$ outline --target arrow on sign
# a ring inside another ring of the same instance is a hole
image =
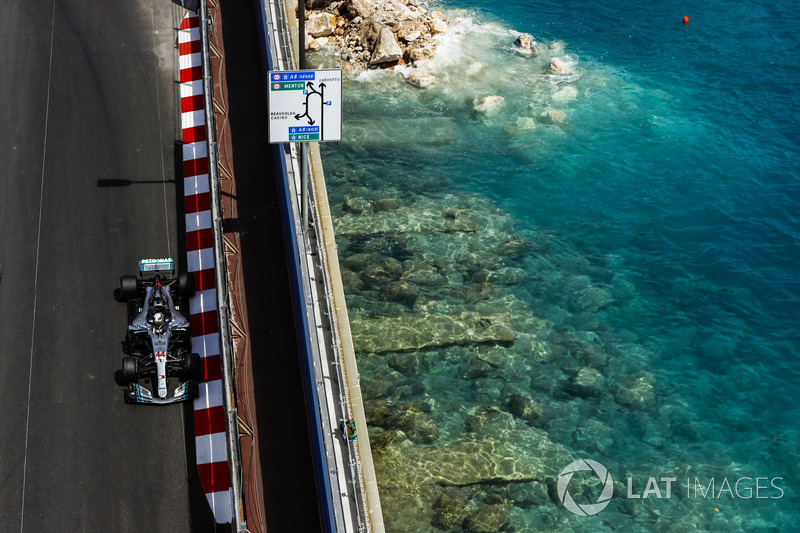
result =
[[[305,110],[303,114],[296,114],[294,119],[299,120],[306,116],[309,126],[316,123],[309,113],[309,109],[310,99],[312,95],[316,95],[320,97],[320,140],[323,140],[324,132],[324,105],[332,105],[332,101],[326,101],[324,98],[324,90],[326,86],[324,82],[319,84],[319,90],[315,89],[314,85],[310,80],[307,84],[307,88],[304,92],[306,98],[304,105]]]

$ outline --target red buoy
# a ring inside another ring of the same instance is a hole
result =
[[[683,23],[686,24],[689,22],[689,18],[688,16],[684,16],[683,19]]]

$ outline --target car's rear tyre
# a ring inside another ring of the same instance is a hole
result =
[[[127,356],[122,358],[122,378],[125,384],[134,383],[138,381],[138,375],[137,362],[136,358]]]
[[[134,299],[138,296],[138,284],[136,276],[132,275],[124,275],[120,277],[120,300],[127,301]]]
[[[193,296],[195,292],[194,280],[194,276],[187,272],[180,272],[178,275],[178,292],[182,297],[189,298]]]
[[[185,364],[186,372],[188,379],[196,380],[200,378],[202,374],[202,367],[199,354],[195,353],[188,353],[185,357]]]

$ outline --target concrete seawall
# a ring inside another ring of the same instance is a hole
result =
[[[286,181],[294,214],[298,258],[304,279],[307,316],[313,346],[311,351],[315,361],[317,396],[320,401],[320,422],[329,470],[336,479],[330,480],[334,497],[351,500],[350,508],[341,502],[334,502],[334,521],[338,531],[373,531],[381,533],[385,530],[364,412],[358,371],[351,334],[328,200],[323,167],[317,143],[307,143],[308,163],[311,177],[310,224],[306,229],[298,216],[301,211],[300,145],[277,145],[285,161]],[[286,15],[295,13],[296,2],[279,0],[262,0],[263,15],[264,78],[269,70],[297,70],[298,33],[296,17]],[[358,440],[344,438],[338,421],[354,420]]]

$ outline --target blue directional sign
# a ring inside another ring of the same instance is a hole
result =
[[[341,141],[342,105],[342,72],[339,68],[326,70],[272,71],[268,73],[269,143],[325,141]]]

